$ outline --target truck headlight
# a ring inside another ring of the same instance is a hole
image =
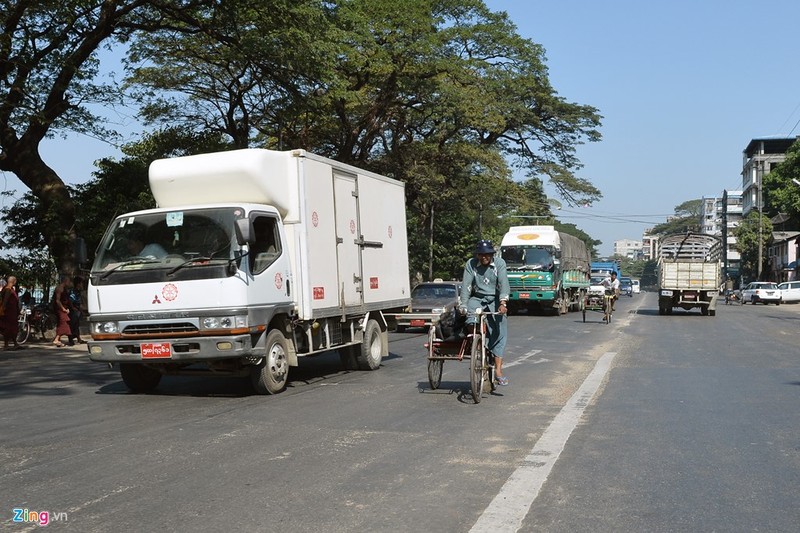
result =
[[[119,327],[117,321],[108,321],[106,322],[100,322],[94,324],[94,333],[103,334],[110,334],[119,333]]]
[[[200,322],[201,329],[206,330],[230,329],[239,328],[243,328],[247,327],[247,320],[245,316],[223,316],[217,317],[211,316],[213,317],[203,317]]]

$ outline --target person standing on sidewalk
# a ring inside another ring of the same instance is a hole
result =
[[[72,345],[72,340],[80,344],[85,343],[81,338],[80,327],[80,321],[83,316],[82,299],[84,286],[83,278],[76,276],[73,281],[73,286],[69,293],[69,320],[71,333],[70,342]]]
[[[19,328],[19,318],[20,308],[19,299],[16,290],[16,276],[9,276],[5,285],[0,292],[0,300],[3,311],[3,315],[0,319],[0,326],[4,341],[4,349],[8,351],[10,342],[13,342],[13,349],[22,349],[17,341],[17,337]]]
[[[65,274],[61,276],[61,281],[55,290],[53,297],[53,303],[54,311],[57,317],[57,322],[56,335],[53,344],[57,347],[62,347],[66,346],[61,342],[61,337],[66,335],[70,344],[74,344],[69,318],[69,289],[72,285],[72,278]]]

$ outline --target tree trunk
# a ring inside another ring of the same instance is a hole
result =
[[[43,162],[36,146],[32,148],[24,148],[5,158],[0,166],[4,170],[12,172],[21,180],[42,203],[45,214],[44,220],[38,221],[50,252],[60,272],[72,275],[77,265],[75,263],[75,206],[67,188],[56,172]]]

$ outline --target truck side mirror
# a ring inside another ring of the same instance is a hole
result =
[[[241,218],[235,220],[235,230],[237,242],[240,246],[252,242],[252,224],[249,218]]]

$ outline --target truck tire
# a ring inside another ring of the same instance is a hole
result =
[[[363,340],[362,344],[351,347],[356,351],[356,357],[360,370],[375,370],[379,368],[384,354],[382,332],[379,323],[373,319],[369,319],[364,330]]]
[[[128,388],[135,393],[149,392],[156,388],[160,381],[162,374],[156,370],[141,364],[135,363],[120,363],[120,373],[123,381]]]
[[[260,394],[277,394],[284,389],[288,379],[289,364],[288,359],[288,347],[286,339],[281,331],[273,328],[268,334],[265,341],[266,349],[265,356],[259,365],[253,367],[251,371],[251,381],[256,392]]]

